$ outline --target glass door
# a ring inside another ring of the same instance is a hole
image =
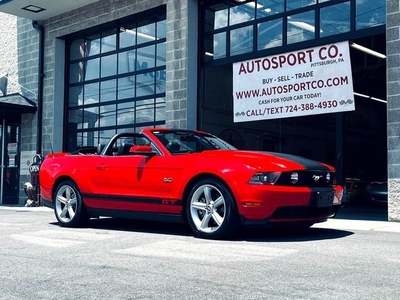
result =
[[[18,122],[9,121],[5,120],[1,120],[2,122],[0,133],[1,133],[1,147],[0,151],[1,175],[1,204],[19,204],[19,164],[20,160],[19,155],[19,133],[20,127]]]

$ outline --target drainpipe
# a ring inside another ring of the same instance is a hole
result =
[[[39,34],[39,43],[38,66],[38,82],[37,111],[37,133],[36,150],[36,154],[42,154],[42,129],[43,107],[43,95],[44,67],[44,28],[37,21],[33,21],[32,24],[33,28],[37,30]]]

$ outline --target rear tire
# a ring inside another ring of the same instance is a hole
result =
[[[231,193],[224,184],[217,180],[212,178],[208,179],[204,179],[195,184],[190,193],[187,200],[186,211],[187,220],[191,228],[197,237],[211,239],[217,239],[226,238],[236,233],[239,228],[239,221],[237,209],[235,201]]]
[[[60,225],[64,227],[79,227],[85,225],[89,219],[85,208],[83,203],[81,194],[78,188],[75,183],[69,180],[65,180],[59,184],[56,190],[54,202],[54,209],[55,215]]]

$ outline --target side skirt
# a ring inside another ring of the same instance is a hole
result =
[[[166,214],[150,212],[125,211],[123,210],[108,210],[88,208],[87,211],[90,217],[99,217],[101,216],[118,218],[133,219],[151,221],[169,222],[176,223],[185,223],[184,219],[182,215],[172,214]]]

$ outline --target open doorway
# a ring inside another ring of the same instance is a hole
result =
[[[336,114],[324,114],[290,118],[238,123],[233,123],[232,78],[232,64],[223,64],[204,68],[204,90],[199,105],[199,127],[204,130],[219,135],[227,131],[236,133],[231,138],[240,144],[242,149],[276,151],[300,155],[331,164],[336,166],[337,160],[337,153],[335,153],[336,137]],[[386,127],[387,123],[386,94],[386,62],[385,58],[375,56],[350,46],[350,51],[355,99],[355,111],[343,113],[343,151],[342,155],[344,176],[348,178],[357,179],[365,183],[363,187],[362,206],[367,206],[369,196],[367,189],[368,184],[374,182],[384,182],[380,187],[385,187],[387,168],[387,136]],[[378,53],[385,54],[386,42],[385,34],[378,34],[349,41],[349,44],[355,43]],[[384,202],[381,206],[386,207]]]
[[[388,195],[387,182],[387,119],[386,88],[387,84],[386,75],[386,39],[385,34],[379,34],[350,41],[350,50],[352,66],[356,111],[345,113],[344,128],[344,169],[350,206],[362,208],[369,207],[377,211],[382,210],[387,213],[387,199]]]

